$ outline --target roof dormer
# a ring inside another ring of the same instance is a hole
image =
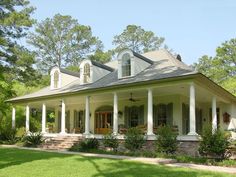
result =
[[[90,60],[83,60],[80,65],[80,82],[83,84],[87,84],[92,82],[92,77],[91,77],[93,73],[92,72],[92,64]]]
[[[61,88],[61,73],[59,67],[53,67],[50,72],[51,81],[50,86],[51,89],[56,89]]]
[[[83,84],[87,84],[92,83],[96,81],[109,73],[113,71],[113,69],[108,66],[104,65],[94,61],[91,61],[90,59],[86,59],[82,61],[80,65],[80,83]]]
[[[65,69],[59,68],[58,66],[54,66],[54,68],[53,66],[50,72],[50,78],[51,76],[50,88],[53,89],[59,89],[77,80],[78,80],[78,84],[79,82],[79,73],[70,71]]]
[[[118,54],[118,79],[125,78],[134,76],[145,69],[153,63],[151,60],[139,54],[138,54],[131,50],[127,49],[124,50]]]

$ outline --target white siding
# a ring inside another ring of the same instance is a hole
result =
[[[78,85],[79,83],[79,78],[68,74],[62,73],[61,74],[61,80],[62,84],[61,82],[61,87],[63,87],[76,80],[78,80]]]
[[[98,80],[106,75],[110,73],[110,71],[104,69],[96,66],[94,64],[92,67],[92,82],[94,82]]]
[[[133,61],[133,70],[134,68],[133,74],[135,75],[139,73],[151,65],[151,64],[139,58],[134,56]]]

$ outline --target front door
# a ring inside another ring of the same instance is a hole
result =
[[[113,116],[112,112],[96,112],[95,123],[95,133],[98,134],[106,134],[110,132],[111,130],[112,132],[113,120]]]

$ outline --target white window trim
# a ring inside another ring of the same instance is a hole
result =
[[[133,52],[130,50],[125,50],[119,54],[118,57],[118,79],[120,79],[129,78],[134,76],[134,65],[135,65]],[[128,53],[130,56],[130,66],[131,64],[130,69],[130,71],[131,75],[127,76],[122,76],[122,56],[125,54]]]
[[[50,73],[51,80],[50,87],[53,91],[53,89],[58,89],[61,88],[62,83],[61,78],[61,73],[59,68],[53,68]],[[54,73],[57,71],[59,75],[58,82],[58,87],[56,88],[54,86]]]
[[[89,84],[93,82],[93,73],[92,62],[90,60],[86,59],[87,60],[83,60],[80,65],[80,83],[84,85],[87,84]],[[84,66],[87,64],[91,65],[90,66],[90,78],[89,82],[86,82],[85,84],[84,79]]]

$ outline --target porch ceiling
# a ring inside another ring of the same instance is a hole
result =
[[[179,95],[189,98],[189,83],[183,83],[181,84],[176,85],[162,86],[164,87],[158,86],[153,88],[153,96],[162,97],[160,96]],[[147,89],[149,88],[143,89],[145,88],[137,88],[135,89],[129,89],[121,91],[117,90],[118,98],[120,100],[127,100],[127,102],[130,97],[131,92],[134,99],[146,99],[147,97]],[[198,102],[211,103],[213,95],[210,91],[203,88],[198,85],[195,85],[196,101]],[[111,92],[105,92],[103,93],[91,95],[90,103],[106,102],[109,102],[113,103],[113,93]],[[36,102],[32,102],[31,101],[30,106],[37,108],[41,108],[43,102],[46,104],[49,109],[55,107],[60,106],[62,97],[57,99],[50,99],[42,101]],[[79,104],[84,105],[85,103],[85,96],[72,96],[74,97],[69,97],[63,98],[66,104],[69,105]],[[229,103],[223,98],[217,97],[217,101],[220,102]]]

